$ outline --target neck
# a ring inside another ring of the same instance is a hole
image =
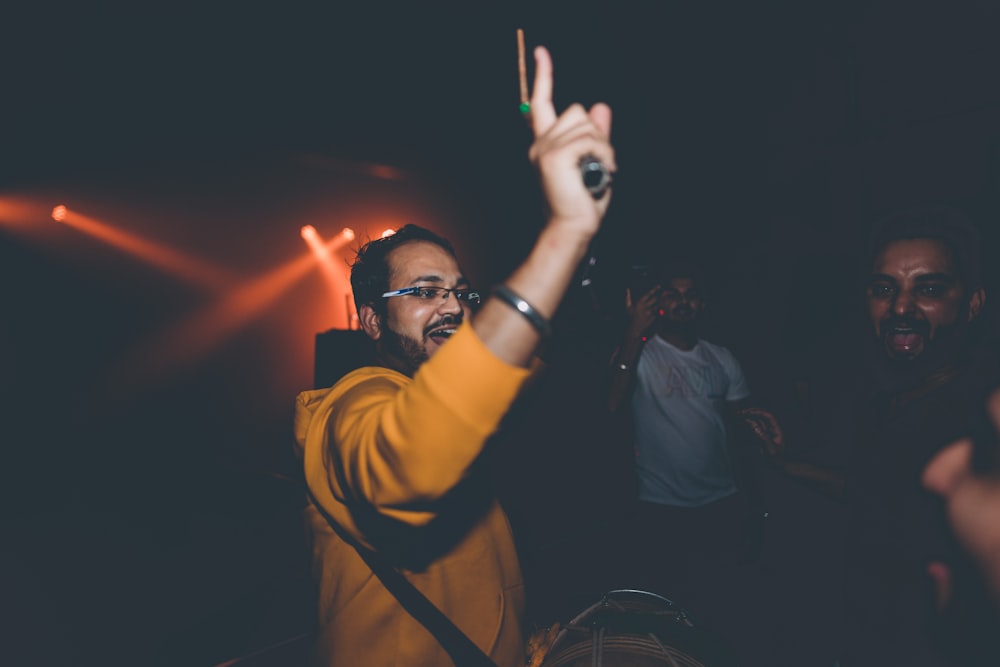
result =
[[[669,330],[665,331],[660,331],[658,334],[661,338],[675,347],[684,351],[689,351],[697,344],[698,338],[695,334],[691,333]]]
[[[414,376],[412,370],[399,358],[390,354],[386,354],[384,351],[376,354],[375,364],[398,372],[410,377]]]
[[[402,350],[396,345],[389,344],[384,338],[376,342],[375,360],[375,365],[382,366],[398,372],[409,377],[413,377],[418,365]]]

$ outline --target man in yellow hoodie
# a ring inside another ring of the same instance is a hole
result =
[[[607,210],[611,194],[592,195],[581,181],[581,160],[590,156],[614,172],[615,158],[610,142],[611,110],[602,103],[587,110],[576,104],[557,115],[552,102],[552,64],[547,50],[535,49],[536,75],[528,116],[535,138],[528,155],[538,169],[548,208],[548,220],[526,260],[488,296],[472,291],[448,242],[426,230],[408,225],[391,237],[371,242],[360,250],[351,277],[361,328],[375,341],[377,364],[350,372],[332,388],[305,392],[297,398],[296,433],[311,501],[306,513],[313,540],[313,567],[319,589],[317,664],[418,667],[453,664],[440,642],[398,602],[359,554],[358,548],[372,552],[401,574],[500,667],[524,665],[523,581],[508,521],[478,468],[483,448],[523,386],[533,355]]]

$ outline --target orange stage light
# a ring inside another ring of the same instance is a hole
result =
[[[36,223],[44,220],[47,209],[46,204],[40,204],[31,198],[16,196],[0,196],[0,226],[15,228],[39,230],[40,226]]]
[[[54,219],[85,233],[189,282],[216,289],[232,283],[233,277],[227,272],[161,244],[144,239],[136,235],[113,227],[107,224],[83,215],[60,204],[53,209],[52,215]]]
[[[333,252],[341,247],[354,238],[353,231],[348,228],[344,230],[337,236],[324,244],[318,233],[313,227],[311,235],[303,233],[303,237],[316,257],[331,297],[335,298],[341,294],[351,295],[351,289],[343,265],[335,265],[333,258]],[[349,328],[351,319],[351,311],[348,307],[344,319],[331,325],[343,328]]]
[[[223,341],[262,313],[314,267],[316,259],[311,251],[279,267],[209,304],[188,318],[131,351],[118,360],[111,375],[114,385],[146,386],[164,376],[188,369],[218,347]]]
[[[383,231],[381,235],[382,238],[386,238],[396,233],[396,230],[390,228]]]
[[[130,375],[126,379],[135,382],[146,382],[163,374],[176,372],[196,363],[217,347],[228,337],[257,317],[275,302],[316,265],[319,252],[329,260],[330,254],[347,242],[341,234],[330,241],[250,282],[208,305],[188,318],[119,360],[118,373]]]

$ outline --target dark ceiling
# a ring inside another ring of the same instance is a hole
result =
[[[629,229],[695,216],[711,226],[721,216],[755,218],[835,216],[887,205],[912,196],[973,197],[987,146],[995,146],[996,76],[998,11],[991,2],[967,0],[949,3],[856,1],[832,3],[508,3],[496,6],[439,8],[423,3],[250,3],[150,9],[135,4],[110,10],[79,3],[35,3],[4,13],[1,183],[21,183],[104,170],[135,170],[160,165],[301,151],[410,166],[442,176],[492,211],[497,199],[517,199],[507,179],[523,165],[528,137],[517,115],[514,29],[525,28],[529,44],[546,43],[555,54],[559,102],[608,100],[616,111],[615,137],[622,159],[620,217]]]

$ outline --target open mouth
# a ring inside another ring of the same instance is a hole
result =
[[[907,352],[915,350],[922,344],[923,338],[923,334],[912,327],[899,325],[886,329],[884,338],[888,347],[892,350],[902,352]]]
[[[427,335],[427,337],[439,344],[443,343],[455,333],[457,327],[453,325],[432,330]]]

